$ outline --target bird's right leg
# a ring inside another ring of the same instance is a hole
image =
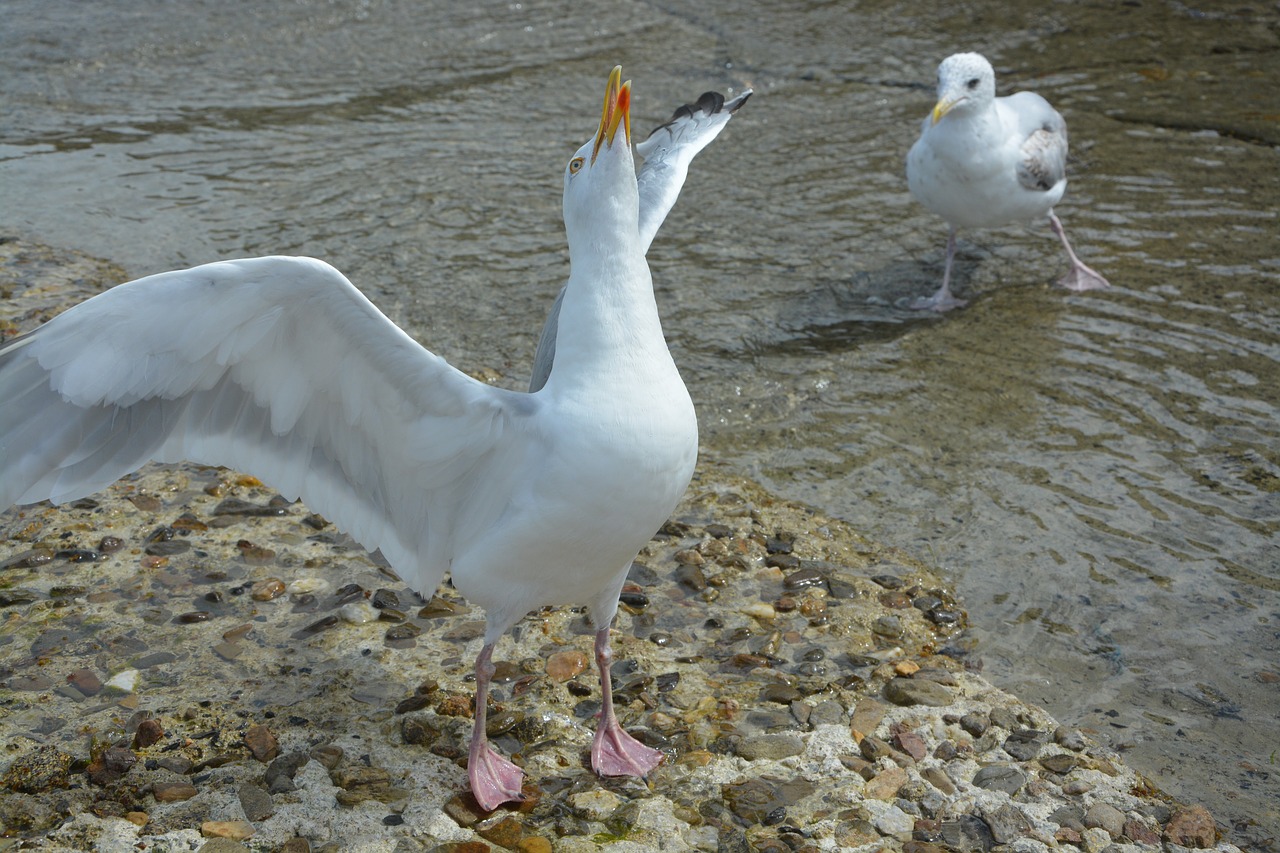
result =
[[[476,683],[474,724],[468,759],[468,773],[471,790],[479,805],[488,812],[505,802],[522,800],[521,785],[523,773],[516,765],[500,755],[489,745],[486,731],[487,699],[490,682],[496,669],[491,660],[495,644],[489,643],[482,648],[475,665]]]
[[[957,239],[957,232],[955,226],[950,226],[943,280],[941,287],[931,296],[918,298],[909,306],[914,310],[930,310],[941,313],[952,309],[967,306],[967,300],[957,298],[950,292],[950,284]]]

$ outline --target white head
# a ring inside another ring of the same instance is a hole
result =
[[[621,66],[616,66],[609,76],[600,123],[596,134],[575,152],[565,169],[563,211],[571,252],[576,241],[584,239],[599,240],[611,232],[635,234],[638,230],[638,197],[631,143],[630,110],[631,82],[621,82]],[[620,127],[623,131],[621,140],[617,139]]]
[[[958,115],[983,110],[995,100],[995,83],[994,70],[986,58],[976,53],[960,53],[949,56],[939,65],[937,73],[937,102],[932,113],[932,121],[935,125],[946,115],[954,110]]]

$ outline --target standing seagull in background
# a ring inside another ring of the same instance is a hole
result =
[[[587,603],[597,626],[595,652],[602,692],[601,718],[591,748],[592,766],[601,775],[646,775],[662,757],[627,734],[616,720],[611,694],[609,629],[625,576],[637,553],[674,509],[694,470],[699,438],[693,406],[663,337],[640,233],[638,192],[630,138],[630,87],[616,67],[609,77],[597,133],[574,154],[565,170],[563,204],[571,267],[560,311],[554,367],[537,394],[498,389],[473,380],[418,344],[382,314],[335,268],[311,258],[270,257],[229,261],[155,275],[110,289],[0,348],[0,508],[44,500],[69,501],[98,491],[148,461],[188,460],[248,470],[329,518],[369,549],[380,549],[408,585],[429,596],[449,571],[459,592],[487,610],[486,633],[476,664],[476,711],[467,771],[473,794],[485,810],[521,797],[522,772],[488,745],[484,726],[495,642],[524,614],[543,605]]]
[[[962,53],[946,57],[937,70],[937,105],[923,123],[920,136],[907,155],[906,169],[910,193],[928,209],[946,219],[950,227],[943,283],[933,296],[916,300],[911,308],[942,312],[968,304],[952,295],[950,285],[958,228],[995,226],[1047,216],[1052,228],[1062,241],[1072,267],[1058,282],[1073,292],[1110,287],[1105,278],[1078,260],[1053,209],[1066,190],[1067,128],[1061,115],[1040,95],[1026,91],[997,99],[993,67],[978,53]]]
[[[637,175],[639,203],[639,228],[642,251],[646,253],[656,233],[677,199],[694,157],[715,139],[731,118],[753,93],[750,87],[728,102],[717,92],[705,92],[695,103],[678,106],[670,121],[655,129],[645,141],[636,144],[635,151],[645,160]],[[552,367],[556,345],[557,323],[565,293],[563,287],[555,300],[543,329],[535,355],[529,390],[534,393],[544,385]]]

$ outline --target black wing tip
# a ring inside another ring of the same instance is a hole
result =
[[[752,89],[748,89],[731,100],[727,100],[723,94],[713,91],[707,91],[700,95],[693,104],[684,104],[676,108],[670,120],[656,127],[649,133],[650,137],[662,130],[668,128],[683,119],[695,117],[699,115],[714,115],[724,111],[732,115],[744,104],[753,93]]]

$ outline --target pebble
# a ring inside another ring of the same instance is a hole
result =
[[[1035,759],[1039,754],[1046,741],[1046,737],[1044,733],[1026,729],[1020,729],[1011,733],[1009,737],[1004,741],[1003,748],[1010,755],[1020,761],[1030,761]]]
[[[777,614],[776,610],[773,605],[767,602],[755,602],[742,607],[742,612],[747,615],[759,620],[765,621],[774,619]]]
[[[208,838],[220,838],[238,841],[247,839],[253,835],[255,830],[252,824],[246,821],[235,820],[227,821],[206,821],[201,824],[201,834]]]
[[[575,793],[570,795],[567,800],[569,806],[577,816],[594,821],[604,821],[622,805],[622,800],[615,794],[605,789],[597,789]]]
[[[973,777],[973,785],[986,789],[1003,792],[1010,795],[1015,795],[1026,783],[1027,775],[1016,767],[1008,765],[991,765],[980,769]]]
[[[893,836],[909,836],[914,827],[914,818],[892,804],[874,819],[873,824],[882,834]]]
[[[124,693],[130,693],[134,692],[141,674],[137,669],[128,669],[120,672],[111,677],[104,685],[104,689],[111,691],[113,690]]]
[[[352,624],[363,624],[379,620],[379,612],[365,599],[361,598],[342,605],[339,609],[339,615],[345,621]]]
[[[806,746],[802,737],[793,733],[775,733],[749,736],[738,743],[735,752],[740,756],[750,761],[765,760],[775,760],[801,754]]]
[[[266,820],[274,814],[275,808],[271,795],[259,785],[246,781],[239,786],[237,793],[240,804],[246,818],[250,821],[256,823]]]
[[[871,780],[867,781],[864,787],[864,796],[876,800],[888,801],[897,796],[899,792],[909,780],[909,776],[905,770],[895,765],[884,769],[877,773]]]
[[[273,733],[264,725],[256,724],[250,726],[246,731],[243,737],[243,742],[255,759],[263,763],[268,763],[279,756],[279,744]]]
[[[1005,803],[996,809],[984,815],[985,819],[993,838],[997,844],[1011,844],[1019,838],[1026,836],[1032,831],[1032,824],[1028,816],[1011,803]]]
[[[188,782],[182,781],[171,782],[166,780],[165,782],[156,782],[153,786],[152,793],[157,802],[166,803],[184,801],[196,796],[198,792],[196,788]]]
[[[1198,804],[1176,810],[1171,817],[1164,831],[1164,840],[1185,847],[1202,849],[1212,847],[1216,842],[1216,828],[1213,818],[1206,809]]]
[[[545,670],[548,677],[557,682],[566,682],[585,671],[590,664],[586,653],[576,650],[564,650],[552,654],[546,659]]]
[[[86,669],[78,669],[67,675],[67,682],[73,686],[85,696],[94,696],[102,690],[104,685],[93,671]]]
[[[284,594],[286,587],[285,583],[277,578],[269,578],[255,583],[250,589],[250,597],[257,601],[270,601]]]
[[[954,701],[951,691],[944,686],[933,681],[917,679],[894,678],[887,682],[884,689],[885,698],[897,705],[903,706],[920,705],[939,707],[949,705]]]

